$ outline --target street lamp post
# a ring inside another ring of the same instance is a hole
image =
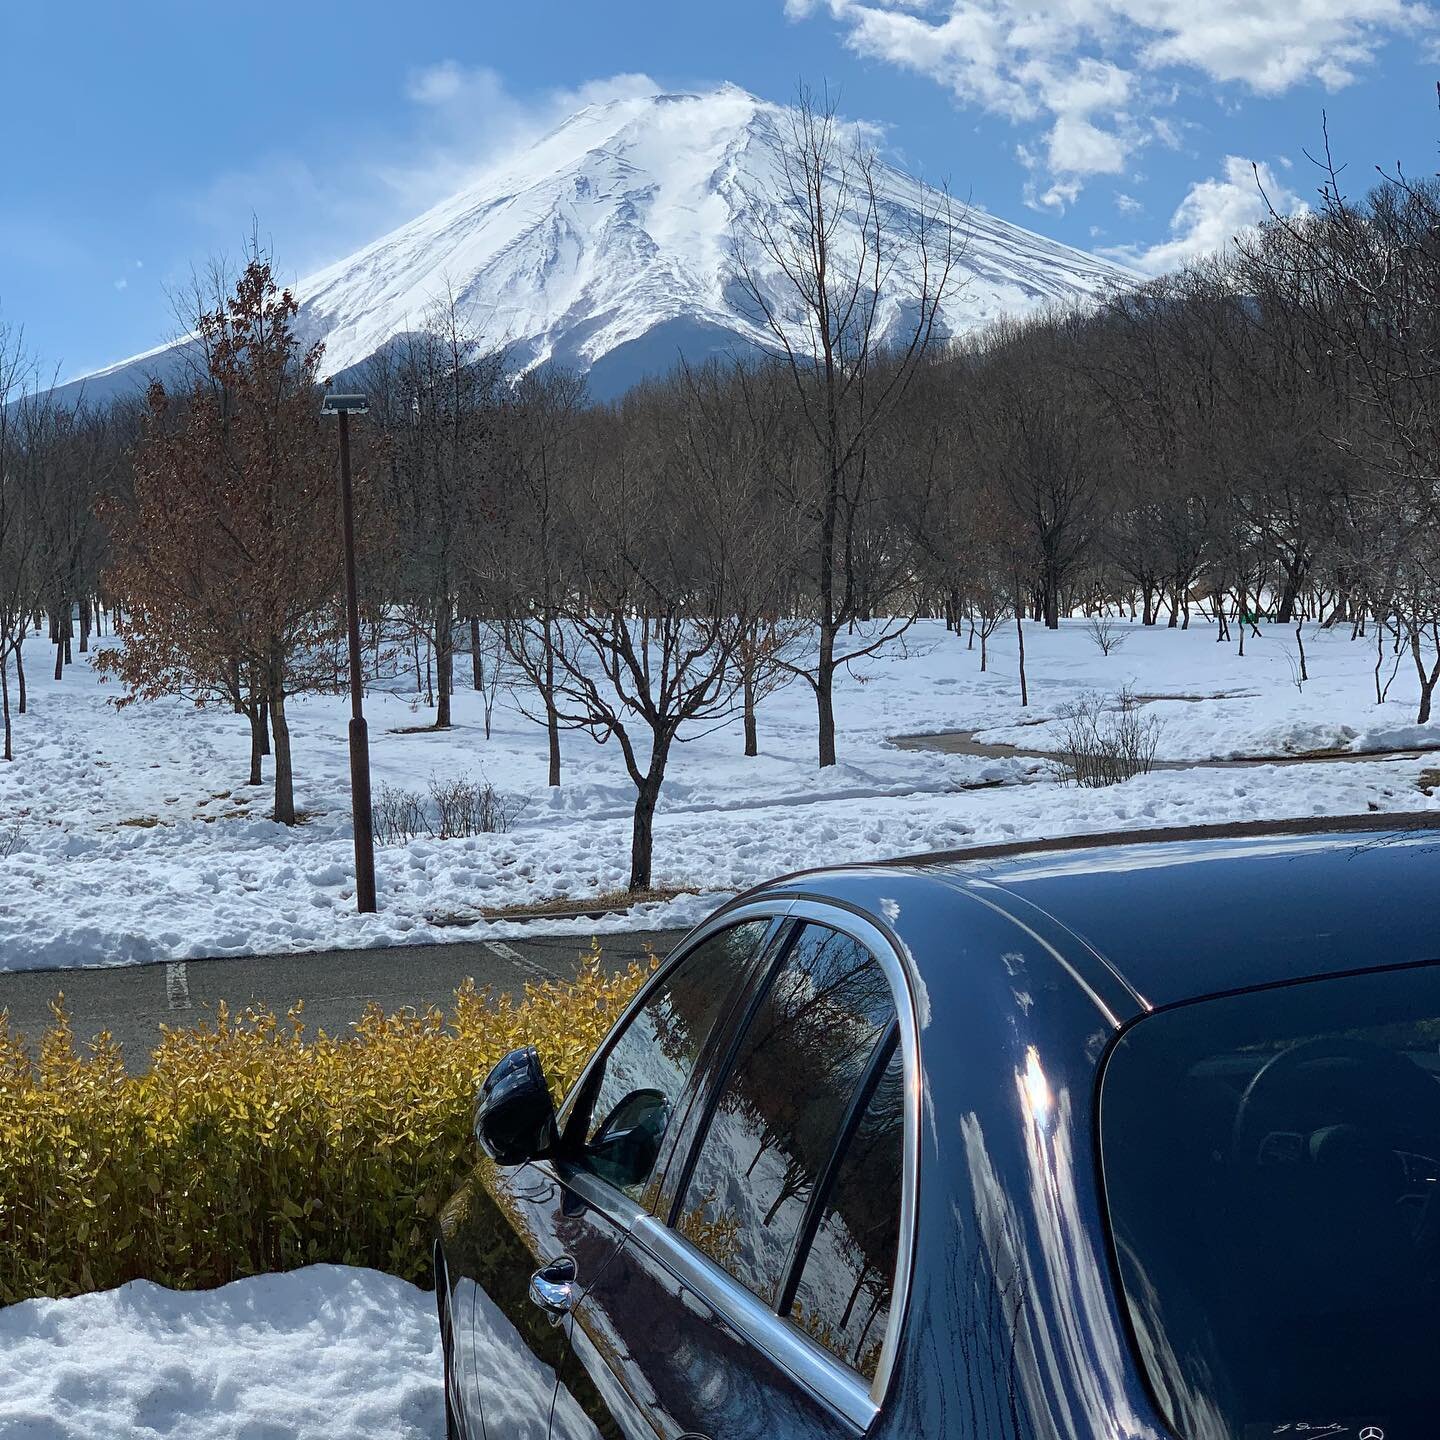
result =
[[[349,743],[356,878],[356,900],[358,913],[373,913],[377,911],[368,738],[368,731],[363,712],[363,694],[356,577],[349,437],[349,415],[368,413],[368,404],[365,395],[332,393],[325,396],[321,414],[338,416],[344,560],[345,566],[350,685],[352,714],[349,724]]]

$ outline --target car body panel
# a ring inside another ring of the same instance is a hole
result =
[[[449,1282],[457,1359],[470,1387],[466,1406],[470,1440],[493,1434],[511,1440],[544,1440],[551,1432],[552,1408],[567,1415],[577,1411],[555,1406],[557,1387],[571,1396],[579,1395],[578,1411],[590,1404],[588,1374],[575,1358],[569,1342],[568,1321],[554,1323],[529,1296],[529,1280],[537,1270],[567,1255],[575,1262],[577,1286],[582,1290],[602,1273],[624,1239],[624,1229],[582,1203],[542,1164],[526,1164],[507,1171],[482,1159],[441,1214],[440,1232]]]
[[[1160,1440],[1167,1435],[1132,1350],[1110,1253],[1096,1146],[1097,1075],[1116,1036],[1155,1006],[1306,977],[1434,959],[1440,948],[1422,899],[1440,872],[1440,835],[1428,830],[1401,836],[1338,834],[1189,839],[900,866],[858,866],[792,876],[746,894],[715,914],[697,936],[754,907],[788,908],[794,916],[847,915],[877,933],[898,959],[915,1032],[906,1071],[918,1114],[909,1191],[908,1303],[900,1320],[888,1381],[873,1392],[870,1412],[830,1403],[761,1349],[725,1305],[724,1278],[674,1250],[685,1242],[662,1226],[702,1107],[692,1093],[663,1181],[646,1197],[654,1214],[630,1216],[578,1305],[572,1353],[549,1361],[596,1432],[635,1440],[778,1435],[970,1436],[1033,1440],[1107,1436]],[[572,1241],[523,1219],[526,1252]]]
[[[805,1386],[759,1351],[692,1282],[665,1264],[663,1238],[653,1224],[640,1226],[577,1309],[576,1346],[606,1404],[596,1421],[603,1434],[610,1423],[628,1440],[676,1440],[685,1435],[742,1440],[765,1440],[776,1433],[811,1440],[853,1436],[856,1432],[810,1394]]]

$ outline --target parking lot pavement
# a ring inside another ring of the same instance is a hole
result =
[[[50,1002],[62,991],[76,1037],[84,1039],[106,1029],[122,1044],[128,1069],[143,1069],[162,1025],[185,1025],[207,1019],[223,999],[233,1012],[264,1005],[282,1015],[296,1000],[303,1000],[307,1027],[343,1032],[373,999],[388,1012],[405,1007],[447,1006],[457,986],[467,977],[498,992],[519,995],[527,981],[572,978],[589,943],[582,936],[551,936],[363,950],[220,958],[128,966],[0,973],[0,1010],[8,1010],[12,1026],[34,1040],[50,1023]],[[663,957],[684,932],[664,931],[605,935],[600,939],[606,968],[619,968],[644,955],[647,944]]]

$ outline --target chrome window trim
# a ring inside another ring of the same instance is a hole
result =
[[[631,1233],[640,1219],[649,1214],[642,1205],[592,1173],[569,1162],[558,1160],[545,1160],[536,1163],[538,1168],[576,1195],[588,1206],[599,1211],[627,1233]]]
[[[746,1340],[858,1432],[862,1432],[874,1421],[879,1408],[862,1379],[794,1326],[781,1319],[775,1311],[680,1236],[648,1214],[637,1222],[631,1236],[684,1285],[694,1291]]]
[[[869,949],[890,981],[896,1010],[904,1079],[903,1148],[900,1224],[895,1277],[886,1332],[875,1376],[867,1388],[859,1377],[835,1357],[815,1346],[829,1366],[839,1371],[866,1397],[866,1405],[850,1417],[865,1428],[877,1415],[890,1385],[909,1301],[914,1257],[919,1178],[920,1106],[921,1076],[919,1053],[919,1029],[909,968],[892,939],[868,918],[837,904],[799,899],[791,907],[787,918],[826,925],[858,940]],[[799,1330],[778,1316],[777,1321],[788,1333],[799,1336]]]
[[[719,911],[687,934],[625,1007],[562,1100],[556,1118],[558,1131],[563,1135],[569,1123],[576,1101],[601,1058],[607,1055],[613,1040],[646,1002],[652,992],[690,953],[720,930],[728,929],[751,920],[764,919],[771,922],[783,920],[792,906],[788,899],[754,902]],[[769,931],[755,954],[762,954],[769,935]]]

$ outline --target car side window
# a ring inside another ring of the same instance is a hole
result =
[[[878,962],[859,941],[821,925],[805,925],[785,953],[756,1006],[719,1093],[679,1207],[677,1230],[766,1303],[777,1306],[813,1189],[826,1170],[859,1085],[896,1014],[889,983]]]
[[[833,1354],[869,1381],[875,1377],[887,1328],[898,1255],[903,1177],[903,1061],[897,1044],[892,1043],[890,1059],[878,1077],[862,1115],[847,1139],[826,1194],[820,1198],[814,1236],[805,1254],[789,1313],[791,1319]]]
[[[770,921],[758,918],[723,930],[701,942],[662,977],[611,1044],[597,1073],[587,1078],[587,1090],[566,1126],[572,1161],[639,1201],[653,1170],[672,1113],[691,1076],[705,1042],[721,1019],[749,960],[763,941]]]

